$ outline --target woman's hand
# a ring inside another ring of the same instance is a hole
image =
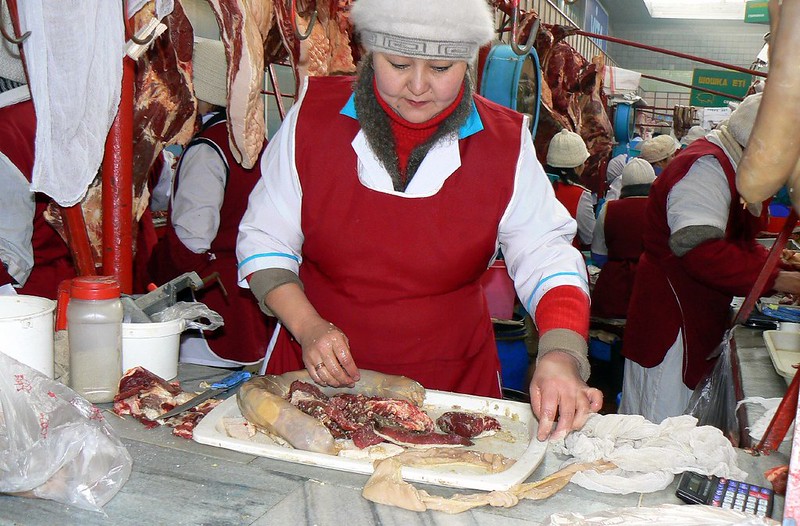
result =
[[[589,387],[579,376],[576,360],[567,353],[552,351],[541,357],[536,367],[530,386],[531,407],[539,422],[537,438],[542,442],[548,438],[559,439],[564,437],[568,432],[581,428],[590,414],[598,411],[602,407],[603,397],[601,390]],[[552,431],[557,418],[557,427]]]
[[[334,325],[319,317],[317,321],[307,325],[303,328],[302,335],[298,340],[302,348],[302,357],[305,366],[314,381],[323,386],[340,387],[346,386],[351,387],[360,379],[360,374],[350,352],[348,339],[343,332]]]

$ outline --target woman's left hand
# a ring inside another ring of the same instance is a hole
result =
[[[551,350],[538,361],[530,386],[531,407],[539,422],[537,438],[542,442],[548,438],[559,439],[571,431],[582,427],[590,414],[598,411],[602,407],[603,395],[600,390],[590,387],[580,378],[575,358],[566,353]],[[557,419],[557,427],[553,429]]]

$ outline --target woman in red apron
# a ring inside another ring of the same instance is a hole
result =
[[[479,47],[493,39],[493,18],[484,0],[453,3],[442,0],[357,0],[350,15],[367,51],[356,77],[307,78],[296,103],[263,155],[261,181],[256,185],[241,224],[237,246],[240,285],[249,286],[265,311],[278,317],[287,331],[282,331],[266,371],[276,373],[305,368],[317,383],[334,386],[351,385],[359,379],[358,368],[408,376],[428,388],[500,397],[499,364],[490,318],[479,280],[501,249],[521,300],[534,317],[541,335],[538,366],[530,387],[533,411],[540,419],[540,439],[547,437],[558,414],[557,436],[582,425],[589,413],[601,407],[602,395],[584,384],[589,372],[586,351],[588,300],[585,268],[580,254],[570,245],[576,224],[556,198],[534,151],[526,117],[475,95],[470,69]]]

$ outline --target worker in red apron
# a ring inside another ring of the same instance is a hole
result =
[[[585,161],[589,158],[589,153],[581,136],[564,128],[553,137],[549,144],[545,168],[553,183],[556,197],[566,208],[570,215],[577,220],[577,235],[572,244],[579,249],[588,248],[591,244],[596,221],[595,210],[596,199],[591,191],[579,184],[579,178],[583,170]]]
[[[541,336],[537,367],[530,386],[533,412],[540,418],[540,439],[546,438],[559,418],[554,434],[562,437],[600,407],[602,393],[585,385],[589,372],[587,357],[588,303],[586,272],[580,253],[571,246],[576,224],[554,196],[553,189],[536,157],[526,117],[475,95],[472,70],[479,48],[494,36],[492,12],[484,0],[467,0],[455,3],[444,0],[356,0],[350,16],[366,50],[357,77],[306,78],[297,100],[262,158],[262,179],[255,187],[241,224],[238,246],[240,284],[250,287],[261,305],[288,329],[281,332],[266,371],[276,373],[305,368],[317,384],[334,386],[353,385],[359,378],[358,368],[408,376],[428,388],[497,397],[501,396],[499,360],[481,278],[501,249],[519,297],[536,322]]]
[[[230,367],[255,363],[263,359],[274,322],[262,315],[256,303],[247,291],[233,285],[237,282],[235,246],[239,222],[246,208],[249,194],[261,175],[258,165],[248,171],[235,162],[229,146],[225,109],[227,103],[226,62],[222,41],[196,38],[193,55],[193,81],[202,123],[200,131],[187,146],[182,154],[173,180],[171,201],[166,230],[152,257],[150,267],[158,283],[164,283],[186,272],[195,271],[203,278],[218,271],[224,288],[213,283],[196,293],[196,299],[223,316],[224,325],[213,331],[187,331],[182,336],[180,361],[211,366]]]
[[[0,209],[2,213],[2,224],[0,230],[0,285],[12,285],[17,293],[55,299],[58,286],[61,280],[76,276],[70,253],[66,244],[53,227],[46,222],[43,214],[51,199],[44,194],[30,192],[30,184],[33,171],[36,118],[32,101],[28,100],[0,108],[0,179],[3,189],[0,193]]]
[[[591,314],[598,317],[623,319],[627,317],[627,311],[639,258],[642,252],[642,240],[645,221],[645,211],[650,187],[655,178],[652,166],[642,159],[635,158],[623,167],[621,178],[622,182],[620,198],[606,203],[600,211],[592,242],[592,260],[597,266],[602,268],[592,291]]]
[[[715,363],[710,357],[721,343],[729,321],[730,302],[734,296],[746,296],[766,262],[767,250],[754,239],[764,223],[759,204],[743,208],[735,183],[735,173],[751,131],[761,98],[757,93],[746,98],[731,115],[728,122],[692,144],[674,158],[652,186],[648,200],[644,238],[644,251],[639,261],[628,313],[622,352],[626,359],[620,413],[641,414],[654,423],[683,413],[694,388]],[[777,269],[769,276],[765,289],[800,294],[800,273]]]
[[[653,167],[656,177],[661,173],[675,156],[679,146],[679,143],[669,135],[663,134],[647,140],[642,143],[640,150],[640,157],[650,163]]]

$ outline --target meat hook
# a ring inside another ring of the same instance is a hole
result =
[[[147,36],[143,38],[138,38],[135,33],[130,26],[130,21],[128,17],[128,0],[123,0],[123,17],[126,35],[136,44],[141,45],[146,45],[150,43],[155,36],[156,30],[158,28],[154,28],[152,32]]]
[[[520,46],[518,42],[519,21],[520,11],[517,6],[515,6],[512,14],[511,47],[515,54],[520,56],[527,55],[532,48],[539,28],[540,22],[538,18],[535,20],[534,24],[529,33],[528,38],[524,46]]]
[[[13,44],[19,45],[29,37],[32,31],[27,31],[18,38],[13,36],[13,23],[12,25],[11,34],[7,34],[3,20],[3,12],[5,11],[3,7],[3,2],[4,1],[0,0],[0,33],[2,33],[2,37],[9,42]]]
[[[317,19],[317,14],[316,3],[305,33],[301,34],[298,29],[297,22],[297,0],[289,0],[290,4],[290,14],[292,27],[296,38],[301,41],[306,39],[310,36]]]

